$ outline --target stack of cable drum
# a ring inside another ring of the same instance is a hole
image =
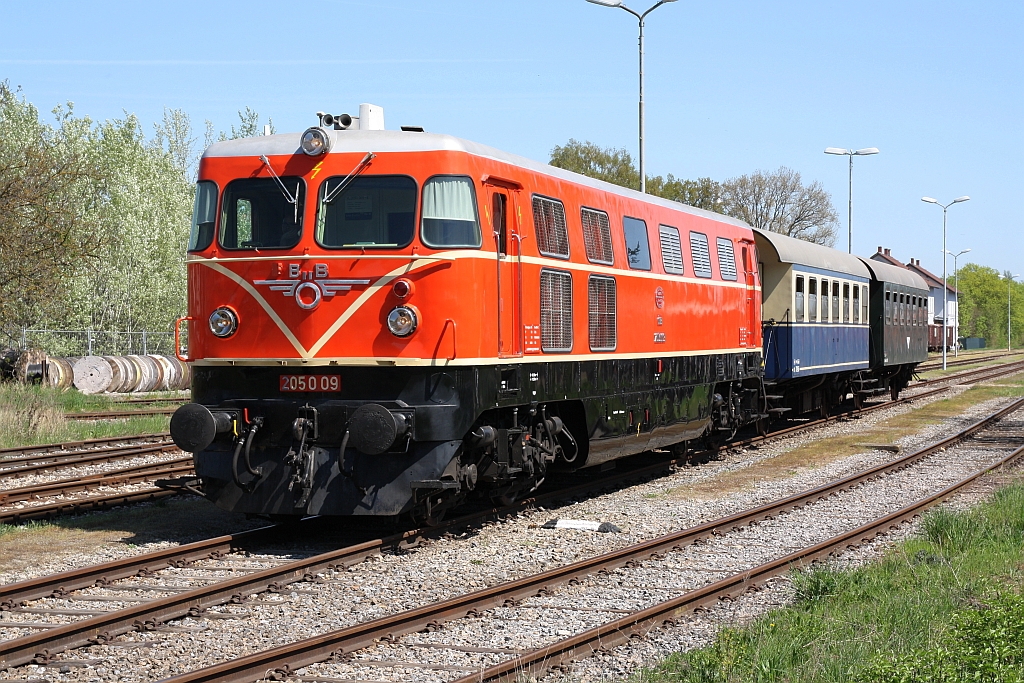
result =
[[[156,355],[129,355],[125,356],[86,356],[75,361],[72,368],[73,385],[81,392],[86,394],[105,393],[129,393],[189,389],[191,382],[191,372],[189,366],[172,356]],[[54,367],[55,373],[49,373],[49,384],[61,388],[65,381],[64,367]],[[55,366],[68,361],[50,358],[47,363],[53,362]],[[56,374],[60,379],[55,379]]]

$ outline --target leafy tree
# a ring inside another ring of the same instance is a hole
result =
[[[1002,274],[992,268],[969,263],[959,269],[960,336],[984,337],[990,346],[1001,347],[1007,344],[1007,297],[1009,293],[1012,312],[1012,331],[1014,345],[1020,346],[1024,335],[1024,284],[1010,280],[1010,272]],[[949,281],[953,284],[954,278],[951,274]]]
[[[240,121],[238,129],[232,124],[230,137],[222,131],[219,136],[219,141],[224,141],[230,139],[235,139],[253,137],[263,134],[263,128],[259,124],[260,117],[258,112],[246,106],[244,112],[239,109],[238,114]],[[275,131],[272,119],[268,118],[268,124],[272,135]],[[209,132],[211,124],[207,122]]]
[[[564,146],[556,146],[552,151],[549,163],[554,166],[635,190],[640,188],[640,175],[629,152],[625,149],[602,148],[590,142],[580,142],[571,138]],[[700,178],[696,181],[679,179],[670,174],[666,177],[656,176],[647,178],[647,193],[696,207],[714,211],[719,210],[720,198],[720,185],[709,178]]]
[[[776,232],[831,247],[836,239],[838,227],[838,217],[829,193],[816,181],[804,186],[799,172],[781,166],[776,172],[769,172],[758,170],[751,174],[729,179],[722,183],[722,211],[728,215],[743,220],[753,227]]]

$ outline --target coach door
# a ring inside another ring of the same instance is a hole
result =
[[[756,337],[756,330],[760,329],[761,323],[759,319],[757,301],[758,293],[755,289],[756,282],[754,264],[756,251],[753,243],[746,240],[742,240],[741,259],[745,275],[747,316],[747,337],[743,345],[753,348]]]
[[[508,188],[491,186],[490,191],[490,213],[496,250],[497,288],[497,327],[498,356],[505,358],[522,356],[521,313],[521,246],[514,191]]]

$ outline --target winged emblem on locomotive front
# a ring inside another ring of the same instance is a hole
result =
[[[253,284],[259,286],[268,286],[271,291],[277,291],[288,297],[293,297],[300,308],[310,310],[317,308],[323,299],[332,297],[339,292],[351,290],[353,286],[370,284],[370,279],[333,279],[329,277],[328,263],[316,263],[312,271],[303,271],[299,263],[288,264],[288,279],[276,279],[254,280]]]

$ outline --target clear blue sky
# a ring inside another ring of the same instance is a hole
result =
[[[1024,141],[1024,54],[1019,33],[1024,27],[1024,2],[760,2],[680,0],[660,8],[647,19],[647,172],[719,179],[784,165],[800,171],[806,181],[819,180],[831,192],[843,224],[839,246],[846,245],[847,159],[823,155],[824,147],[879,147],[882,154],[854,161],[854,251],[867,256],[883,244],[904,262],[912,257],[941,273],[941,209],[919,201],[924,194],[946,202],[965,194],[973,199],[949,210],[949,249],[973,248],[964,260],[1024,273],[1021,194]],[[237,123],[236,111],[248,105],[273,119],[278,131],[301,130],[315,122],[315,110],[356,113],[360,101],[384,106],[388,128],[418,124],[546,162],[551,148],[572,138],[637,151],[636,21],[631,15],[578,0],[340,0],[284,3],[256,1],[242,3],[196,2],[152,3],[4,3],[0,25],[0,74],[43,110],[70,99],[79,113],[102,119],[135,112],[150,130],[165,106],[186,109],[200,133],[207,118],[220,130]],[[629,0],[644,9],[654,1]]]

